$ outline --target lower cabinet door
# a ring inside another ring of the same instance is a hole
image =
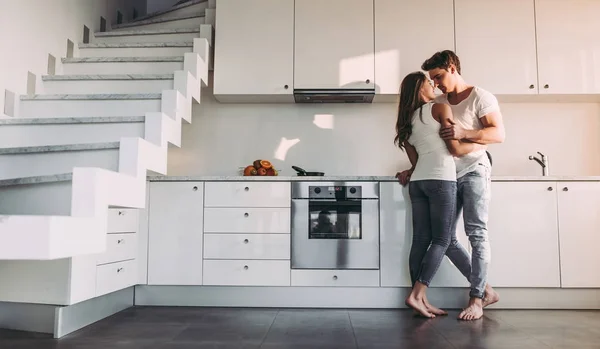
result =
[[[204,260],[203,267],[203,285],[256,286],[290,286],[290,260]]]
[[[379,270],[292,270],[291,277],[291,286],[330,286],[353,287],[380,287]]]
[[[97,266],[96,285],[96,296],[99,296],[113,292],[132,286],[136,283],[137,273],[137,264],[136,260],[125,261]]]

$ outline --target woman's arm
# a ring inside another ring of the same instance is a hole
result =
[[[396,177],[402,185],[406,185],[409,181],[412,174],[416,166],[418,159],[418,154],[416,150],[407,140],[402,143],[406,150],[409,160],[411,164],[411,168],[397,173]]]
[[[485,146],[476,143],[468,142],[463,142],[458,140],[452,139],[444,139],[450,153],[454,156],[459,157],[480,149],[485,149]],[[432,109],[432,113],[434,117],[441,125],[443,127],[454,125],[454,121],[453,116],[451,109],[447,104],[438,103],[433,105]]]

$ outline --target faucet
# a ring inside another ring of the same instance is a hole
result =
[[[542,168],[542,175],[544,176],[548,176],[548,161],[547,156],[541,153],[542,152],[537,152],[541,157],[541,159],[537,157],[531,156],[529,156],[529,160],[533,160],[537,162]]]

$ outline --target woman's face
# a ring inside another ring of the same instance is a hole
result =
[[[427,77],[421,86],[420,95],[420,97],[423,102],[427,103],[435,99],[436,98],[433,81],[428,78]]]

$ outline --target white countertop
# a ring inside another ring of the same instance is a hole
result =
[[[292,176],[208,176],[197,175],[199,176],[149,176],[146,178],[150,181],[242,181],[377,181],[381,182],[392,181],[396,181],[396,178],[392,176],[324,176],[320,177]],[[556,182],[559,181],[600,181],[600,176],[492,176],[492,181],[497,182],[508,182],[512,181],[516,182],[531,181]]]

